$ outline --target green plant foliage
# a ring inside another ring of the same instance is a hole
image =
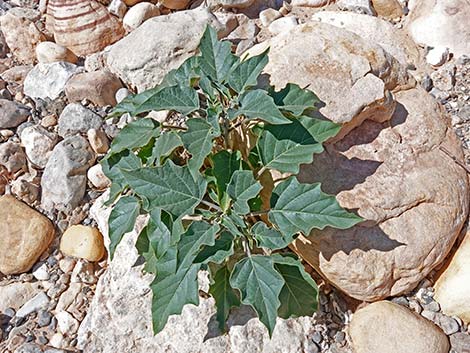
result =
[[[218,41],[216,31],[208,26],[201,39],[198,55],[187,59],[180,68],[171,71],[159,86],[126,99],[115,107],[112,116],[128,113],[139,118],[122,129],[113,142],[109,153],[102,161],[103,171],[112,180],[110,204],[115,203],[109,219],[110,251],[112,257],[124,234],[132,230],[139,214],[148,214],[148,222],[139,235],[136,248],[145,261],[144,270],[156,276],[150,286],[153,293],[152,310],[154,332],[158,333],[164,328],[170,315],[180,314],[185,304],[199,304],[198,270],[208,270],[211,282],[209,292],[216,301],[218,326],[224,331],[230,310],[243,304],[252,306],[271,336],[274,330],[277,317],[286,318],[313,314],[317,307],[317,286],[298,258],[287,249],[299,234],[308,235],[313,228],[322,229],[327,226],[343,229],[355,226],[362,218],[341,208],[334,196],[323,193],[319,184],[301,184],[295,177],[301,164],[313,162],[314,154],[322,152],[324,142],[338,133],[340,127],[332,122],[309,117],[319,99],[311,92],[291,83],[280,91],[260,88],[258,78],[268,61],[268,52],[243,60],[232,54],[230,43]],[[159,123],[142,115],[148,111],[169,110],[179,123]],[[266,182],[266,173],[291,174],[275,182],[275,187]]]

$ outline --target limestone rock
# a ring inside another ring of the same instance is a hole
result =
[[[433,47],[448,47],[455,57],[463,55],[470,55],[470,28],[467,21],[470,17],[470,3],[465,0],[418,0],[412,8],[407,18],[406,28],[417,43]]]
[[[82,71],[82,69],[75,65],[67,62],[54,62],[56,63],[44,64],[41,63],[35,66],[32,70],[28,72],[24,81],[24,89],[23,87],[24,94],[33,98],[37,98],[46,99],[44,98],[56,99],[64,91],[67,81],[75,74]]]
[[[373,16],[377,14],[372,6],[372,5],[370,0],[338,0],[337,3],[338,7],[342,10],[345,10],[368,15]]]
[[[189,57],[194,55],[205,27],[208,23],[214,26],[219,26],[217,19],[205,9],[175,12],[170,15],[151,18],[123,39],[111,46],[107,59],[108,67],[127,85],[137,88],[139,92],[153,87],[160,82],[169,71],[178,67]],[[164,33],[165,35],[149,36],[149,33]]]
[[[408,66],[417,66],[420,62],[420,54],[417,46],[407,33],[401,31],[396,28],[389,22],[376,17],[348,12],[323,11],[315,13],[312,17],[312,20],[323,22],[348,30],[360,36],[367,41],[378,44],[383,48],[403,65]]]
[[[124,34],[124,30],[120,21],[109,13],[106,7],[101,4],[97,1],[89,0],[83,0],[79,2],[75,2],[67,0],[49,0],[48,5],[48,12],[52,21],[52,28],[56,43],[66,47],[78,56],[90,54],[100,51],[109,45],[119,40]]]
[[[8,308],[12,308],[17,310],[36,295],[39,291],[39,283],[32,283],[26,282],[24,283],[13,283],[5,285],[0,285],[0,313],[4,312]]]
[[[0,218],[2,222],[0,229],[0,272],[7,274],[14,274],[26,272],[31,268],[41,255],[48,247],[54,236],[54,228],[51,222],[47,218],[20,201],[16,200],[13,196],[5,195],[0,198]]]
[[[246,8],[252,5],[256,0],[213,0],[209,1],[209,3],[214,6],[218,6],[217,5],[221,6],[226,9],[234,9],[232,8],[241,9]]]
[[[98,154],[106,154],[109,149],[109,141],[104,131],[100,129],[88,129],[87,134],[88,140],[93,150]]]
[[[298,21],[296,17],[292,16],[285,16],[287,17],[282,17],[275,20],[269,25],[269,31],[273,34],[277,34],[282,33],[291,29],[298,25]]]
[[[144,22],[148,19],[159,15],[160,11],[156,5],[150,3],[144,2],[145,3],[140,3],[130,8],[130,9],[125,15],[123,19],[123,23],[124,27],[127,31],[131,31],[136,29],[138,27]]]
[[[0,129],[11,128],[16,127],[22,123],[27,119],[30,114],[29,108],[23,105],[16,102],[4,99],[0,99]]]
[[[78,60],[77,56],[68,49],[64,47],[53,42],[44,41],[37,45],[36,49],[36,53],[37,59],[40,63],[50,63],[63,61],[68,62],[75,64]]]
[[[76,225],[67,229],[62,236],[60,244],[60,250],[67,255],[85,259],[89,261],[99,261],[104,256],[105,250],[103,242],[103,236],[97,228],[80,225]]]
[[[108,11],[112,14],[122,19],[127,11],[127,7],[125,3],[121,0],[112,0],[110,4],[108,6]]]
[[[46,294],[46,293],[41,291],[35,296],[27,302],[17,311],[16,316],[19,317],[25,317],[31,313],[35,312],[41,309],[45,309],[49,303],[49,298]]]
[[[86,174],[87,170],[93,163],[95,158],[94,154],[85,138],[78,136],[72,136],[66,138],[55,147],[47,163],[41,180],[42,192],[42,197],[41,201],[44,209],[49,210],[56,208],[60,210],[70,211],[79,205],[85,193],[86,187]]]
[[[449,344],[448,339],[445,335],[437,326],[400,305],[385,301],[381,301],[367,306],[354,313],[349,329],[353,349],[355,353],[445,353],[449,352]]]
[[[21,143],[25,148],[26,154],[29,160],[35,165],[41,168],[44,168],[55,145],[56,145],[58,138],[55,133],[50,132],[41,126],[37,125],[32,125],[34,126],[29,126],[22,130],[21,135]]]
[[[106,176],[103,172],[101,164],[97,164],[89,169],[87,173],[88,180],[98,189],[105,189],[105,188],[110,186],[111,185],[111,181]]]
[[[57,320],[57,324],[59,329],[62,334],[67,335],[71,335],[77,331],[79,326],[79,322],[69,313],[66,311],[60,311],[54,316]]]
[[[468,280],[470,273],[470,232],[468,232],[448,266],[435,284],[435,299],[440,305],[443,312],[450,316],[457,316],[467,323],[470,323],[470,285]]]
[[[99,129],[102,124],[102,120],[100,116],[89,109],[85,107],[78,103],[71,103],[66,106],[62,112],[59,117],[58,124],[58,132],[59,136],[63,137],[73,135],[80,133],[87,133],[88,130],[93,129]]]
[[[36,61],[35,48],[40,42],[45,40],[45,37],[39,30],[31,20],[23,16],[19,13],[15,14],[9,12],[5,15],[0,17],[0,27],[10,50],[19,62],[26,64],[32,64]]]
[[[12,141],[9,141],[4,143],[0,143],[0,166],[3,166],[10,173],[14,173],[22,169],[26,169],[26,162],[27,164],[26,156],[23,150],[19,144]]]
[[[15,83],[19,85],[22,85],[27,75],[31,70],[34,67],[31,65],[19,65],[10,68],[4,71],[0,74],[1,78],[6,82],[11,83]]]
[[[328,4],[331,1],[327,0],[292,0],[291,4],[294,6],[307,7],[321,7]]]
[[[315,157],[314,163],[301,169],[300,178],[302,182],[321,182],[324,191],[336,195],[339,202],[343,207],[354,210],[367,221],[348,230],[327,229],[313,232],[309,238],[301,238],[295,243],[297,252],[335,285],[351,296],[361,300],[372,301],[408,292],[447,256],[467,217],[469,197],[467,177],[464,170],[441,150],[463,159],[460,144],[453,132],[440,106],[422,89],[413,89],[396,93],[397,107],[392,119],[387,122],[365,121],[337,143],[327,144],[325,152]]]
[[[122,83],[117,77],[107,70],[99,70],[91,72],[80,73],[72,77],[67,83],[65,87],[65,93],[70,102],[77,102],[86,99],[98,106],[116,105],[115,94],[122,87]]]
[[[135,266],[138,255],[134,245],[138,233],[146,219],[139,217],[135,231],[125,235],[116,252],[115,257],[99,280],[90,309],[78,332],[78,347],[86,353],[91,352],[109,353],[118,352],[138,353],[145,352],[187,353],[200,352],[217,352],[238,353],[255,352],[272,353],[276,352],[293,353],[314,351],[315,345],[311,336],[314,330],[315,320],[307,317],[287,320],[278,319],[272,339],[269,339],[267,332],[251,310],[246,307],[235,311],[228,321],[229,331],[227,335],[221,334],[212,320],[215,310],[213,299],[200,298],[200,306],[186,305],[181,316],[172,316],[165,329],[156,336],[152,333],[151,314],[151,293],[148,286],[152,279],[152,275],[142,275],[142,266]],[[107,194],[96,201],[91,210],[91,215],[96,220],[101,231],[107,239],[107,220],[110,210],[102,206]],[[207,286],[207,278],[201,277],[201,281]]]
[[[382,121],[390,119],[395,105],[389,91],[416,85],[414,79],[410,78],[398,61],[376,44],[362,39],[354,33],[325,23],[313,22],[296,27],[248,50],[250,55],[260,54],[269,47],[269,62],[263,71],[270,75],[270,82],[277,89],[282,89],[289,81],[312,90],[325,105],[319,110],[322,115],[333,121],[343,125],[339,138],[367,119]]]

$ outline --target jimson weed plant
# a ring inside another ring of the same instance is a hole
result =
[[[313,154],[323,152],[322,142],[338,133],[339,125],[309,116],[319,99],[311,92],[291,83],[279,91],[261,86],[257,80],[268,61],[267,52],[242,61],[231,53],[231,43],[218,41],[215,30],[207,26],[199,46],[199,55],[190,57],[177,69],[170,72],[159,86],[142,93],[130,96],[117,105],[112,114],[117,115],[128,113],[139,118],[125,126],[114,140],[107,156],[102,162],[104,172],[112,181],[109,204],[115,203],[109,218],[110,250],[111,258],[124,234],[132,230],[138,214],[148,214],[148,223],[139,235],[136,245],[139,253],[145,260],[145,271],[155,274],[151,287],[153,293],[152,310],[154,333],[163,329],[170,315],[180,314],[185,304],[199,304],[197,273],[202,268],[209,272],[211,281],[209,293],[215,300],[219,325],[223,330],[231,308],[246,304],[252,306],[271,336],[278,316],[284,318],[313,314],[317,305],[317,286],[296,256],[285,249],[299,233],[307,234],[314,228],[322,229],[327,226],[346,229],[361,221],[359,217],[342,209],[334,197],[321,192],[319,184],[301,184],[296,178],[300,164],[313,162]],[[160,123],[148,117],[141,117],[145,112],[167,110],[174,117],[183,118],[183,124]]]

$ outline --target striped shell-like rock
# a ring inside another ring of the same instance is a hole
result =
[[[48,5],[48,12],[51,22],[52,29],[56,43],[68,48],[77,55],[84,55],[94,53],[113,43],[122,38],[125,32],[123,27],[120,21],[109,13],[106,7],[96,1],[86,0],[49,0]]]

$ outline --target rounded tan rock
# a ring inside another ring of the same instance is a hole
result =
[[[123,19],[123,23],[124,27],[127,31],[131,31],[135,29],[141,25],[145,21],[150,18],[157,16],[160,14],[159,8],[155,5],[150,3],[139,3],[128,10]]]
[[[17,200],[11,195],[0,196],[0,218],[1,222],[0,233],[0,271],[4,274],[17,274],[25,272],[29,270],[48,247],[54,236],[54,227],[50,220],[24,203]]]
[[[431,322],[410,311],[410,310],[397,304],[386,301],[381,301],[369,305],[364,308],[359,310],[354,314],[349,328],[349,332],[354,353],[448,353],[450,347],[447,336],[435,325]]]
[[[75,64],[78,60],[77,56],[68,49],[64,47],[53,42],[49,42],[45,41],[38,44],[36,48],[36,52],[37,60],[41,63],[49,63],[61,61],[69,62]]]
[[[89,261],[98,261],[103,258],[105,251],[102,235],[98,229],[94,227],[79,225],[74,225],[67,229],[62,236],[60,244],[60,249],[64,254],[75,257],[85,259]]]
[[[167,8],[175,10],[180,10],[185,9],[187,8],[189,4],[189,0],[161,0],[161,4]]]
[[[124,34],[124,29],[120,21],[109,13],[106,7],[96,1],[88,0],[77,1],[63,0],[50,0],[48,4],[48,12],[56,43],[66,47],[79,56],[94,53],[99,51],[122,38]]]

